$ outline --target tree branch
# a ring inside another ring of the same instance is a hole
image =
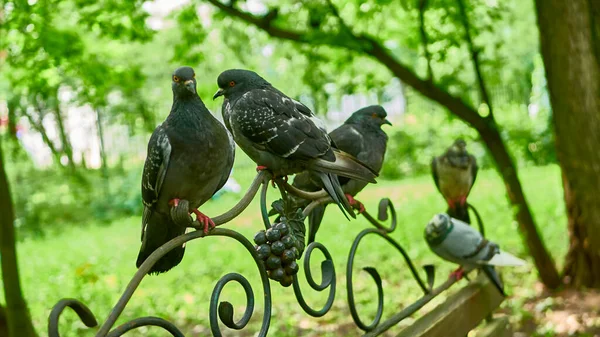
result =
[[[465,31],[465,38],[470,52],[480,91],[481,99],[488,106],[489,112],[488,118],[493,119],[493,110],[492,105],[483,76],[480,66],[479,55],[479,49],[475,47],[470,33],[470,25],[465,6],[464,0],[457,0],[459,8],[461,22]]]
[[[334,34],[319,32],[320,36],[290,29],[283,29],[273,25],[263,18],[224,4],[217,0],[204,0],[230,15],[240,19],[263,30],[270,36],[300,43],[309,43],[313,45],[327,45],[367,54],[376,59],[385,66],[397,77],[405,83],[409,85],[426,97],[437,102],[479,131],[486,130],[489,126],[486,120],[481,117],[474,108],[470,106],[461,99],[450,94],[426,80],[420,78],[406,65],[398,61],[387,48],[370,36],[364,35],[348,34],[352,41],[341,39]]]
[[[428,40],[427,35],[425,29],[424,16],[427,4],[427,0],[419,0],[419,10],[420,32],[421,38],[423,45],[424,53],[427,63],[427,79],[431,82],[433,82],[433,71],[431,65],[431,55],[428,50]]]

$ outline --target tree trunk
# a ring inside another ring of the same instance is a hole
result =
[[[2,277],[6,302],[6,316],[8,324],[8,330],[11,337],[32,337],[37,336],[33,327],[29,312],[25,301],[22,295],[19,278],[15,240],[14,221],[14,215],[8,182],[4,167],[1,142],[0,145],[0,250]]]
[[[100,145],[101,169],[103,180],[103,184],[104,196],[108,199],[110,190],[109,181],[108,165],[105,148],[105,144],[104,131],[102,123],[102,117],[101,112],[99,107],[95,109],[97,120],[97,124],[98,134]]]
[[[0,307],[0,337],[9,337],[8,326],[5,307],[1,306]]]
[[[597,53],[599,40],[597,35],[598,19],[592,14],[600,7],[595,0],[537,0],[536,4],[542,51],[553,112],[557,155],[563,174],[564,195],[567,209],[570,246],[566,259],[564,272],[565,276],[564,281],[574,287],[589,287],[600,288],[600,192],[600,76],[600,57]]]

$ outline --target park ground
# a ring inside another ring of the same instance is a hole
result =
[[[75,225],[55,226],[42,238],[27,238],[19,243],[18,249],[21,278],[36,328],[41,335],[45,335],[48,314],[52,305],[65,296],[80,299],[90,307],[100,322],[104,321],[134,272],[140,236],[140,217],[130,217],[99,225],[93,218]],[[509,298],[503,303],[501,311],[510,315],[518,336],[600,336],[600,293],[561,291],[551,298],[539,283],[531,260],[528,256],[505,196],[505,189],[496,171],[481,171],[469,200],[482,215],[488,237],[506,250],[529,261],[529,266],[502,270]],[[155,315],[172,321],[188,336],[209,336],[208,307],[213,286],[219,278],[228,272],[238,272],[246,276],[254,287],[258,305],[249,327],[241,332],[224,329],[224,335],[252,336],[258,331],[263,305],[257,268],[244,248],[232,239],[221,237],[208,237],[188,243],[183,263],[168,273],[145,278],[117,324],[137,317]],[[292,289],[272,283],[273,312],[269,336],[355,336],[361,333],[353,324],[347,304],[345,280],[345,265],[351,244],[358,233],[370,225],[361,217],[348,222],[335,207],[329,207],[317,239],[327,247],[335,263],[338,289],[333,308],[322,318],[309,317],[298,305]],[[358,197],[374,215],[379,198],[387,197],[392,200],[398,213],[398,228],[390,235],[403,246],[416,265],[434,264],[436,268],[436,284],[441,283],[455,266],[441,260],[429,251],[423,239],[423,227],[434,214],[445,210],[445,205],[429,176],[420,176],[397,181],[382,181],[365,189]],[[363,239],[356,258],[354,276],[359,314],[367,323],[374,316],[376,291],[375,284],[361,268],[367,266],[376,266],[383,279],[385,298],[384,319],[416,300],[421,294],[400,254],[382,239],[373,236]],[[520,174],[527,197],[545,242],[560,268],[567,249],[567,230],[559,168],[555,166],[522,168]],[[242,186],[240,194],[228,193],[204,205],[202,210],[209,215],[216,215],[225,211],[235,203],[252,180],[253,170],[236,168],[233,175]],[[240,232],[250,239],[262,226],[258,203],[256,199],[238,218],[223,226]],[[93,336],[94,332],[79,323],[74,313],[67,310],[61,319],[62,336]],[[231,301],[236,309],[235,318],[241,317],[245,304],[243,293],[238,285],[229,285],[225,289],[221,299]],[[309,288],[301,269],[300,276],[303,292],[309,304],[318,309],[324,304],[327,290],[321,294]],[[165,332],[151,328],[131,332],[129,336],[166,336]],[[321,252],[314,252],[312,262],[313,275],[320,281]],[[421,315],[448,295],[444,294],[421,310]],[[268,195],[272,198],[278,196],[278,192],[273,188]],[[468,281],[462,281],[449,292],[453,292]],[[405,325],[414,321],[412,316],[400,324]],[[399,331],[398,327],[385,334],[390,336]]]

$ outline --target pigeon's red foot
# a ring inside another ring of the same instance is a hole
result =
[[[259,165],[256,168],[256,170],[257,172],[267,170],[269,169],[265,166]]]
[[[171,200],[168,203],[170,207],[178,207],[180,200],[181,199],[175,198]]]
[[[464,206],[466,205],[466,201],[467,197],[465,196],[463,196],[459,198],[459,203],[462,205],[460,206]]]
[[[192,211],[194,212],[192,213],[196,214],[196,219],[199,223],[204,225],[203,231],[205,235],[206,233],[207,235],[208,231],[216,227],[216,226],[212,219],[209,217],[200,212],[200,211],[196,209]]]
[[[464,270],[461,266],[450,274],[450,277],[453,277],[458,281],[462,279],[464,275]]]
[[[349,194],[345,194],[346,198],[347,198],[350,205],[355,208],[358,209],[358,213],[360,214],[364,212],[365,212],[365,208],[363,204],[359,201],[355,199]]]

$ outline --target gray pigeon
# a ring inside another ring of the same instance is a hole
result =
[[[328,134],[339,149],[355,157],[378,173],[382,169],[388,137],[382,128],[383,124],[392,125],[386,118],[388,114],[381,105],[372,105],[357,110],[339,127]],[[353,198],[368,184],[363,181],[341,177],[339,179],[343,191],[352,206],[359,208],[359,212],[364,211],[364,206]],[[317,191],[323,188],[321,181],[315,175],[305,171],[295,176],[293,186],[306,191]],[[326,205],[319,205],[313,209],[309,216],[309,234],[308,243],[314,242],[317,231],[323,218]],[[294,207],[305,208],[310,201],[292,196]]]
[[[187,227],[175,222],[170,213],[172,207],[178,207],[180,203],[189,207],[188,211],[196,214],[197,221],[203,226],[206,233],[214,224],[212,220],[197,209],[225,184],[231,171],[234,160],[235,143],[226,129],[208,110],[196,92],[196,82],[194,70],[189,67],[179,67],[172,75],[173,102],[170,114],[163,123],[156,128],[150,139],[142,177],[142,196],[144,207],[142,222],[142,243],[136,263],[138,268],[154,250],[170,240],[184,233]],[[171,251],[160,259],[148,273],[160,273],[165,272],[179,264],[183,257],[185,247],[183,246]]]
[[[468,223],[470,223],[467,201],[467,197],[475,181],[477,175],[478,169],[476,158],[468,153],[466,149],[466,142],[461,139],[457,139],[449,149],[442,155],[433,159],[431,165],[433,178],[437,188],[446,200],[448,204],[448,214],[452,217]]]
[[[259,169],[267,169],[277,176],[285,176],[308,170],[314,171],[320,178],[326,190],[344,213],[344,209],[354,217],[352,209],[341,188],[337,175],[373,183],[378,174],[352,156],[339,150],[334,146],[323,125],[308,107],[288,97],[254,72],[240,69],[231,69],[221,73],[217,80],[219,88],[212,99],[221,96],[225,97],[222,110],[226,126],[231,131],[236,142],[249,157],[257,163]]]
[[[454,219],[444,213],[436,215],[430,220],[425,229],[425,238],[431,250],[437,255],[446,260],[460,265],[461,267],[454,272],[459,280],[462,276],[464,267],[472,268],[481,268],[503,295],[504,293],[502,284],[497,274],[491,266],[521,266],[526,264],[525,261],[510,254],[500,250],[498,245],[485,239],[478,231],[458,219]]]

